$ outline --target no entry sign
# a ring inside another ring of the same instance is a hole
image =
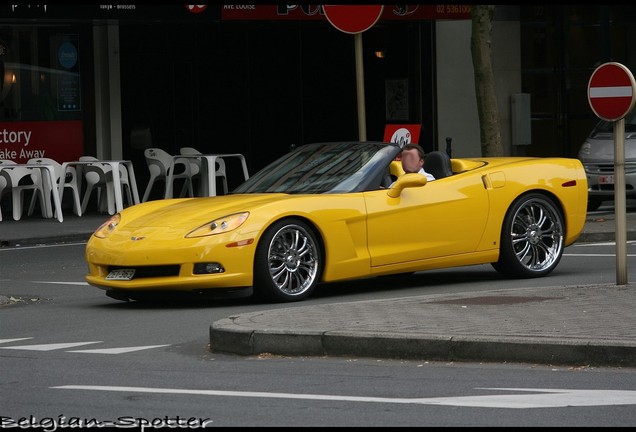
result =
[[[630,70],[621,64],[613,62],[609,62],[600,66],[595,70],[590,78],[588,86],[588,100],[593,111],[599,118],[609,121],[615,121],[624,118],[631,110],[635,104],[636,83]]]
[[[379,19],[383,11],[384,5],[323,5],[323,11],[325,16],[332,25],[339,30],[346,33],[353,34],[361,33],[372,27]]]
[[[635,101],[634,96],[636,92],[636,84],[631,71],[620,63],[610,62],[600,66],[595,70],[590,78],[588,86],[588,99],[592,109],[598,117],[604,120],[613,122],[614,134],[614,203],[616,218],[616,234],[617,284],[622,285],[627,284],[626,251],[626,195],[625,172],[625,122],[624,117],[632,110]]]

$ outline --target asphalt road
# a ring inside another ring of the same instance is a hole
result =
[[[312,298],[298,304],[265,305],[246,300],[205,303],[122,303],[106,297],[102,291],[84,284],[83,245],[39,246],[0,249],[0,294],[16,300],[0,307],[0,362],[5,375],[0,384],[0,416],[7,427],[22,416],[41,426],[74,418],[130,425],[132,420],[165,422],[165,418],[207,422],[206,426],[540,426],[631,426],[636,423],[636,369],[628,367],[606,367],[490,362],[447,362],[420,360],[398,360],[352,356],[292,356],[265,354],[241,356],[209,351],[209,325],[225,318],[264,311],[425,296],[478,295],[496,289],[524,289],[576,284],[611,283],[615,281],[615,247],[611,243],[570,246],[558,268],[549,278],[516,281],[514,286],[496,276],[489,266],[425,272],[407,281],[361,281],[324,287]],[[606,219],[602,212],[589,215],[596,219]],[[636,280],[632,266],[629,280]]]

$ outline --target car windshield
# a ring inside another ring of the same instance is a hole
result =
[[[614,122],[607,121],[601,120],[596,126],[592,134],[595,135],[600,133],[604,134],[609,133],[613,133],[614,129]],[[636,110],[632,110],[625,118],[625,133],[636,132]]]
[[[374,179],[379,180],[382,172],[401,150],[397,145],[375,142],[342,142],[340,143],[325,143],[304,145],[281,157],[261,170],[235,189],[233,194],[246,193],[311,193],[315,194],[326,193],[342,193],[366,190]]]

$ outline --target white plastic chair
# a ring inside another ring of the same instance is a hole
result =
[[[144,151],[145,158],[150,172],[150,177],[143,197],[141,202],[146,202],[152,190],[154,183],[158,181],[164,181],[164,188],[167,184],[168,171],[172,162],[173,158],[169,153],[159,148],[149,148]],[[183,197],[187,188],[191,198],[194,196],[192,182],[192,177],[190,165],[186,159],[176,159],[174,163],[175,171],[179,168],[183,167],[183,171],[173,174],[173,184],[175,179],[184,179],[184,184],[180,195]]]
[[[99,163],[99,159],[92,156],[83,156],[78,159],[84,161],[95,162],[95,164],[87,165],[81,165],[84,170],[84,177],[86,185],[84,195],[82,202],[82,212],[85,212],[93,191],[97,191],[97,199],[99,211],[107,210],[110,215],[115,214],[115,196],[113,187],[112,168],[109,164],[103,163]],[[129,182],[128,171],[124,165],[120,163],[119,167],[120,183],[122,188],[122,192],[125,192],[129,205],[133,205],[132,190]]]
[[[192,181],[200,179],[201,167],[201,160],[196,158],[188,158],[184,159],[189,163],[190,167],[190,172]],[[180,148],[180,155],[199,155],[202,153],[197,150],[191,147],[184,147]]]
[[[11,178],[8,171],[0,171],[0,204],[1,204],[3,194],[4,190],[7,186],[11,185]],[[0,160],[0,165],[16,165],[16,162],[9,160]],[[0,205],[0,221],[2,221],[2,210]]]
[[[215,177],[221,177],[222,179],[225,194],[228,194],[228,187],[225,163],[222,158],[218,158],[214,161],[216,161]],[[179,150],[181,155],[199,155],[203,153],[191,147],[183,147]],[[201,170],[201,159],[189,159],[192,167],[192,165],[196,166],[196,173],[199,174]],[[193,169],[193,178],[195,172]]]
[[[125,192],[126,197],[129,205],[131,206],[135,204],[133,198],[132,191],[129,179],[129,175],[128,170],[125,165],[121,164],[119,165],[120,177],[120,183],[122,188],[122,192]]]
[[[107,208],[109,214],[114,214],[115,210],[113,185],[111,172],[112,168],[106,164],[99,164],[97,158],[90,156],[80,156],[79,161],[94,161],[97,163],[90,165],[82,165],[85,184],[85,190],[81,205],[82,213],[85,213],[89,201],[93,191],[97,191],[97,200],[99,212]]]
[[[39,183],[42,191],[41,195],[40,204],[43,213],[50,214],[49,209],[53,208],[51,194],[54,193],[59,194],[59,188],[63,188],[60,195],[60,201],[67,187],[73,191],[73,205],[75,214],[81,216],[82,213],[79,194],[79,189],[77,173],[74,167],[68,167],[63,179],[62,164],[51,158],[32,158],[26,162],[30,164],[44,164],[53,166],[55,174],[54,183],[50,190],[45,190],[42,180],[41,172],[35,169],[32,174],[33,183]],[[29,217],[33,213],[36,200],[35,192],[32,197],[28,212]]]
[[[43,186],[41,181],[37,182],[37,177],[33,178],[33,174],[36,170],[26,167],[17,167],[10,169],[1,171],[0,174],[4,181],[3,189],[7,187],[11,188],[13,214],[13,220],[20,220],[23,212],[22,201],[23,194],[25,190],[32,190],[34,198],[39,197],[44,214],[45,211]],[[6,165],[15,165],[14,161],[3,161],[2,163]]]
[[[40,170],[27,167],[18,167],[2,171],[2,190],[10,185],[12,193],[13,219],[17,221],[21,219],[23,211],[23,193],[27,190],[32,190],[31,202],[29,206],[28,215],[32,214],[35,206],[36,200],[40,200],[40,208],[44,217],[50,217],[53,215],[52,204],[52,193],[58,193],[58,182],[61,175],[61,164],[52,159],[45,158],[29,159],[26,163],[33,164],[43,164],[52,165],[55,175],[52,185],[45,189],[45,185],[42,178],[42,174]],[[14,161],[3,161],[3,164],[11,165],[15,165]],[[76,210],[79,202],[78,197],[76,193]]]

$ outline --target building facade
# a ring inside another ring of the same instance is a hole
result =
[[[325,19],[320,6],[232,5],[99,5],[67,6],[1,5],[0,10],[0,159],[26,160],[30,155],[70,160],[86,154],[109,159],[130,158],[135,164],[140,188],[147,178],[143,149],[152,146],[174,154],[182,147],[194,147],[205,153],[243,152],[253,173],[295,145],[319,141],[359,139],[357,83],[354,36],[337,30]],[[634,69],[635,54],[630,42],[636,26],[635,8],[624,6],[533,5],[497,6],[493,23],[492,46],[500,124],[505,152],[512,155],[576,157],[578,148],[597,120],[587,102],[587,81],[598,65],[614,60]],[[470,45],[471,32],[470,5],[386,5],[379,21],[362,35],[366,132],[367,140],[383,140],[386,124],[421,124],[420,142],[428,151],[446,148],[446,138],[451,137],[453,156],[480,156],[479,128]]]

